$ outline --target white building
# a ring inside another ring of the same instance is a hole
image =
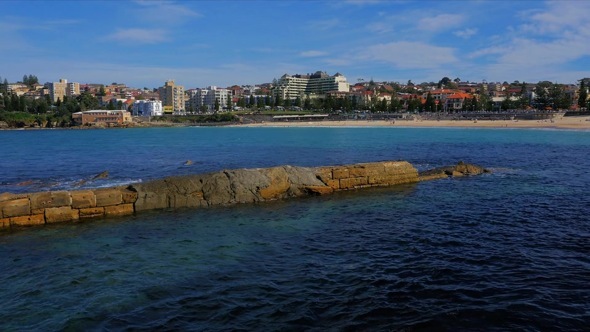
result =
[[[215,111],[215,106],[216,100],[219,102],[220,108],[231,108],[231,101],[232,95],[231,90],[224,88],[219,88],[215,86],[211,86],[204,88],[192,89],[188,91],[189,99],[187,105],[187,109],[196,112],[206,111],[209,112]]]
[[[158,100],[139,100],[134,102],[132,110],[134,116],[162,116],[163,112],[162,102]]]
[[[274,94],[286,99],[294,99],[308,95],[317,95],[324,94],[327,92],[349,92],[350,86],[345,77],[339,73],[331,76],[324,72],[319,71],[313,74],[301,75],[300,74],[292,75],[285,74],[278,80],[274,89]]]

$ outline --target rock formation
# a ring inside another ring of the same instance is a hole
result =
[[[58,222],[76,221],[97,218],[128,215],[146,210],[163,209],[191,208],[242,203],[252,203],[313,195],[325,195],[337,191],[397,185],[447,177],[480,174],[488,171],[483,168],[461,162],[455,166],[444,167],[420,173],[410,164],[404,161],[387,161],[339,166],[309,167],[282,166],[267,168],[227,170],[205,174],[172,177],[120,187],[86,190],[45,192],[26,194],[0,194],[0,230],[14,227],[35,225]]]
[[[453,166],[449,166],[441,167],[425,171],[419,173],[419,177],[420,181],[432,180],[445,178],[452,177],[456,177],[472,175],[477,175],[491,172],[489,170],[479,166],[471,164],[467,164],[462,161],[460,161],[457,165]]]

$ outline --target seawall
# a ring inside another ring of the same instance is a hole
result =
[[[259,202],[313,195],[324,195],[339,191],[373,187],[379,187],[410,183],[447,177],[481,173],[485,170],[476,166],[460,163],[456,166],[444,167],[420,174],[410,163],[403,161],[386,161],[337,166],[307,167],[282,166],[269,168],[226,170],[212,173],[173,177],[120,187],[70,191],[56,191],[22,194],[0,193],[0,231],[14,228],[65,222],[75,222],[108,217],[124,216],[148,210],[205,207],[209,206]]]

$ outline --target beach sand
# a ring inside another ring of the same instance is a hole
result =
[[[560,117],[549,120],[481,120],[474,121],[472,120],[397,120],[393,121],[377,120],[357,120],[335,121],[301,121],[279,122],[266,122],[240,125],[240,126],[257,127],[447,127],[470,128],[537,128],[560,129],[573,129],[590,130],[590,116],[582,116],[578,117]]]

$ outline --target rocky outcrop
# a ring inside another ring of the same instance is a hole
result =
[[[488,171],[482,168],[460,162],[457,166],[439,168],[418,174],[417,170],[406,161],[386,161],[339,166],[305,167],[283,166],[267,168],[227,170],[205,174],[171,177],[122,187],[106,188],[90,190],[45,192],[28,194],[0,194],[0,230],[13,227],[37,225],[60,222],[75,222],[89,219],[128,215],[146,210],[190,208],[270,201],[312,195],[324,195],[339,191],[375,187],[389,186],[445,177],[480,174]]]
[[[135,204],[136,211],[169,208],[194,207],[243,203],[249,203],[297,197],[312,194],[320,194],[333,192],[333,188],[319,178],[320,173],[327,172],[322,168],[312,168],[288,166],[281,166],[272,168],[227,170],[214,173],[169,178],[131,185],[128,189],[138,193],[138,198]]]
[[[419,177],[420,181],[425,181],[453,177],[457,177],[482,174],[491,172],[489,170],[479,166],[465,163],[461,160],[457,165],[453,166],[449,166],[441,167],[425,171],[419,173]]]

